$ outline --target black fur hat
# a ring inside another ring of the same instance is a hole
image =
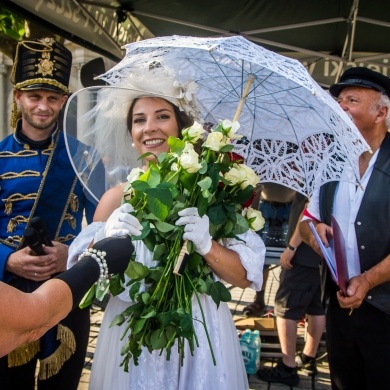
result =
[[[39,89],[50,90],[66,94],[69,92],[68,88],[71,70],[72,60],[72,55],[70,51],[61,44],[52,38],[43,38],[30,41],[25,40],[18,43],[16,50],[11,76],[11,81],[14,85],[14,88],[18,90],[26,90]]]

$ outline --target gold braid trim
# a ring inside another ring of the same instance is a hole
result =
[[[15,229],[16,226],[21,223],[26,223],[30,220],[29,219],[23,216],[20,215],[10,219],[7,226],[7,233],[12,233]]]
[[[29,362],[40,350],[40,340],[36,340],[36,341],[29,343],[24,344],[14,350],[8,354],[8,366],[9,368],[23,365]]]
[[[0,176],[0,178],[4,180],[11,179],[26,177],[39,177],[41,172],[29,170],[26,170],[19,173],[15,172],[7,172]]]
[[[63,325],[59,324],[57,327],[57,340],[60,340],[61,344],[53,354],[46,358],[41,360],[40,361],[39,379],[44,380],[49,378],[54,375],[58,374],[61,369],[63,365],[71,356],[75,352],[76,348],[76,341],[73,332],[67,327]]]
[[[12,130],[15,131],[18,118],[18,112],[17,105],[15,99],[15,98],[13,95],[11,108],[10,125]]]
[[[5,213],[8,215],[10,215],[12,211],[12,202],[20,201],[25,200],[35,200],[37,196],[37,193],[32,193],[27,195],[23,195],[19,193],[16,193],[5,199],[2,199],[2,200],[5,204]]]
[[[68,221],[69,226],[70,225],[72,229],[76,229],[76,218],[72,215],[68,213],[66,213],[64,219],[64,221]]]
[[[70,199],[70,207],[73,212],[77,212],[79,208],[79,203],[78,196],[76,194],[72,193]]]
[[[76,236],[72,234],[68,234],[65,236],[59,236],[56,241],[60,242],[61,243],[67,242],[67,241],[71,240],[76,237]]]
[[[68,94],[69,93],[69,89],[64,85],[56,80],[45,78],[33,78],[35,79],[26,80],[22,82],[15,84],[14,88],[17,90],[20,90],[31,85],[40,84],[46,84],[54,86],[62,90],[64,94]]]
[[[35,156],[39,153],[37,151],[29,150],[23,150],[16,152],[16,153],[8,151],[4,151],[0,152],[0,158],[15,157],[30,157]]]

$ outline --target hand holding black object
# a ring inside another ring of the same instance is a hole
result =
[[[85,256],[73,266],[73,267],[59,275],[55,277],[67,283],[72,292],[73,298],[73,308],[77,307],[85,294],[88,290],[98,279],[100,275],[100,269],[96,260],[89,256]],[[130,236],[125,236],[121,237],[109,237],[95,243],[92,248],[107,252],[105,257],[107,264],[109,273],[120,273],[125,272],[134,249]]]
[[[41,217],[37,216],[34,216],[30,221],[30,227],[34,228],[37,232],[42,243],[43,244],[47,246],[53,246],[53,245],[48,233],[47,228]]]
[[[42,245],[38,232],[35,229],[31,227],[27,227],[24,232],[23,235],[26,245],[30,247],[30,248],[36,255],[40,256],[45,254]]]

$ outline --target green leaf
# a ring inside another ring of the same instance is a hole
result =
[[[167,182],[162,182],[155,188],[162,189],[168,189],[171,193],[173,198],[176,198],[179,194],[179,192],[177,187],[175,184]]]
[[[152,307],[150,307],[146,312],[141,315],[141,318],[146,319],[154,317],[156,314],[156,312],[154,308]]]
[[[245,188],[245,189],[240,191],[236,194],[234,196],[234,202],[238,204],[241,204],[247,201],[252,197],[253,193],[253,187],[250,185]]]
[[[157,221],[156,220],[155,225],[159,232],[164,233],[166,233],[172,231],[177,226],[164,222]]]
[[[132,188],[137,192],[144,193],[146,193],[149,188],[151,188],[149,184],[146,181],[136,180],[135,181],[131,183]]]
[[[134,329],[133,327],[132,333],[135,335],[142,331],[144,327],[147,320],[146,318],[141,318],[135,322]]]
[[[206,294],[207,292],[207,286],[206,282],[202,279],[198,279],[196,286],[196,290],[201,294]]]
[[[122,313],[125,317],[127,317],[131,315],[133,313],[140,313],[143,311],[144,307],[145,306],[143,302],[136,302],[138,303],[134,303],[127,307]]]
[[[140,180],[146,181],[149,185],[151,188],[155,188],[161,181],[160,171],[158,167],[155,163],[151,162],[150,161],[148,170],[143,174],[140,176]]]
[[[161,267],[157,267],[159,268],[151,269],[150,268],[150,272],[149,277],[153,280],[157,282],[160,280],[163,273],[163,268]]]
[[[147,292],[143,292],[141,296],[142,301],[146,304],[150,303],[149,302],[151,297],[149,293]],[[143,318],[145,318],[144,315]]]
[[[247,220],[240,214],[236,214],[236,222],[234,225],[233,233],[236,235],[242,234],[249,230],[249,225]]]
[[[157,329],[152,333],[150,341],[151,341],[153,351],[154,350],[159,350],[165,347],[166,346],[168,341],[166,335],[161,329]]]
[[[174,153],[180,156],[185,147],[185,142],[175,137],[170,136],[168,139],[168,144],[172,153]]]
[[[220,149],[220,153],[226,153],[232,151],[234,149],[234,145],[230,144],[228,144],[224,146]]]
[[[95,293],[96,285],[94,284],[87,292],[82,299],[79,305],[80,308],[82,309],[87,307],[91,305],[92,304],[95,297]]]
[[[95,295],[97,300],[102,301],[106,295],[109,291],[109,285],[110,287],[109,280],[106,279],[97,285],[96,286]]]
[[[160,244],[155,245],[153,253],[153,260],[159,260],[167,250],[166,244],[164,243]]]
[[[179,179],[179,175],[175,171],[171,171],[169,172],[168,172],[164,179],[168,182],[174,185],[176,185]],[[174,196],[175,197],[178,195]],[[162,182],[161,184],[163,184]]]
[[[145,278],[149,271],[148,267],[144,266],[142,263],[135,261],[130,261],[130,262],[127,269],[126,269],[125,273],[128,277],[132,279],[141,280]]]
[[[203,190],[206,190],[210,188],[212,184],[212,181],[210,177],[206,177],[202,180],[198,181],[197,185]]]
[[[191,192],[195,186],[196,186],[198,177],[196,174],[192,174],[188,173],[185,171],[183,171],[180,175],[180,181],[186,190],[187,190]]]
[[[139,281],[134,283],[133,283],[129,291],[129,295],[132,300],[134,301],[136,298],[136,296],[139,292],[141,286],[141,282]]]
[[[149,226],[149,232],[147,236],[142,239],[143,243],[145,244],[149,251],[153,252],[156,244],[156,236]]]
[[[227,219],[225,209],[222,203],[221,203],[211,206],[208,210],[208,215],[211,222],[212,223],[216,225],[223,224],[226,220]]]
[[[114,318],[111,322],[109,326],[110,328],[115,326],[119,326],[123,324],[125,321],[125,316],[124,318],[123,314],[119,314],[114,317]]]
[[[214,193],[217,189],[220,181],[220,176],[218,168],[217,170],[214,164],[212,165],[210,165],[207,173],[212,183],[210,186],[210,192]]]
[[[147,194],[147,205],[149,209],[160,221],[164,221],[168,215],[169,211],[172,206],[173,202],[173,198],[171,192],[167,189],[161,188],[157,189],[150,189]]]
[[[219,307],[220,302],[229,302],[231,299],[231,295],[229,291],[224,284],[219,281],[212,283],[210,287],[210,293],[211,297],[218,307]]]
[[[118,295],[119,294],[124,291],[123,283],[124,279],[123,274],[115,274],[110,276],[110,293],[114,296]]]
[[[185,335],[191,334],[193,330],[193,325],[192,318],[190,314],[186,313],[187,314],[181,315],[180,326],[180,334],[184,336]]]
[[[209,199],[202,196],[199,196],[197,200],[196,207],[198,208],[198,212],[200,216],[202,216],[206,214],[207,209],[209,205]]]

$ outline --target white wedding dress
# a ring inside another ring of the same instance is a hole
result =
[[[146,349],[142,351],[137,367],[131,361],[128,374],[120,366],[122,359],[120,352],[124,342],[121,338],[126,325],[109,327],[115,316],[125,310],[130,304],[127,290],[116,297],[111,297],[105,311],[103,320],[97,340],[96,350],[94,355],[89,390],[96,390],[202,390],[243,390],[248,389],[248,383],[237,334],[228,305],[222,301],[218,309],[210,297],[206,295],[200,295],[201,304],[205,315],[206,323],[216,361],[214,365],[203,325],[198,321],[193,321],[200,347],[196,347],[192,357],[187,344],[183,365],[181,366],[176,348],[172,347],[170,361],[166,360],[164,352],[161,356],[159,351],[150,352]],[[265,247],[258,235],[252,232],[248,232],[241,236],[247,243],[232,239],[226,240],[225,245],[239,253],[242,263],[246,269],[248,279],[252,281],[251,288],[260,290],[262,283],[262,273],[265,255]],[[152,266],[151,254],[141,241],[134,241],[136,249],[136,259],[148,266]],[[194,319],[202,319],[197,300],[194,297],[192,303]]]

